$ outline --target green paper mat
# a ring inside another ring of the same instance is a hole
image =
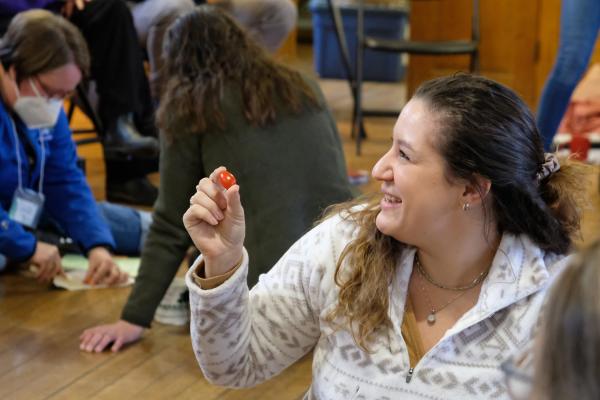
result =
[[[113,257],[113,259],[122,271],[126,272],[130,276],[134,278],[137,276],[140,263],[140,257]],[[81,255],[71,254],[67,254],[62,257],[62,264],[64,269],[69,270],[87,270],[88,266],[88,262],[87,258]]]

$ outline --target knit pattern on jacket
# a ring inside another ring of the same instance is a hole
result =
[[[356,227],[352,222],[337,216],[325,221],[298,240],[267,274],[262,275],[257,285],[249,292],[245,279],[250,258],[245,252],[242,266],[222,286],[204,291],[192,280],[191,273],[202,259],[197,260],[187,276],[192,312],[191,334],[195,353],[206,379],[218,385],[241,388],[256,385],[274,376],[313,349],[313,382],[306,395],[309,399],[431,399],[509,399],[499,366],[508,357],[521,351],[532,340],[548,284],[568,259],[544,253],[527,237],[504,234],[488,275],[482,286],[478,301],[415,366],[411,381],[407,383],[410,366],[407,348],[401,334],[401,326],[415,249],[410,248],[403,252],[389,288],[391,329],[377,337],[368,354],[358,347],[347,330],[336,330],[325,318],[336,304],[339,290],[334,281],[336,263],[346,244],[353,239]]]

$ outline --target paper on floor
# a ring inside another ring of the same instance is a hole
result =
[[[65,269],[65,276],[58,275],[53,279],[53,283],[55,286],[69,290],[83,290],[105,288],[110,287],[107,285],[90,285],[83,283],[87,271],[79,269]],[[122,284],[110,286],[111,287],[125,287],[133,284],[134,280],[130,275],[127,280]]]

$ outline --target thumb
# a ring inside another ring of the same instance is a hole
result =
[[[227,190],[225,194],[227,199],[228,206],[232,213],[236,217],[243,217],[244,214],[239,191],[239,185],[235,184]]]

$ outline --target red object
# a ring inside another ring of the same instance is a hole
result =
[[[235,184],[236,184],[236,179],[233,174],[227,171],[224,171],[219,174],[220,184],[226,189],[228,189]]]
[[[578,160],[583,161],[587,160],[589,150],[591,146],[590,141],[588,137],[582,134],[576,134],[572,136],[570,143],[570,150],[573,158]]]

